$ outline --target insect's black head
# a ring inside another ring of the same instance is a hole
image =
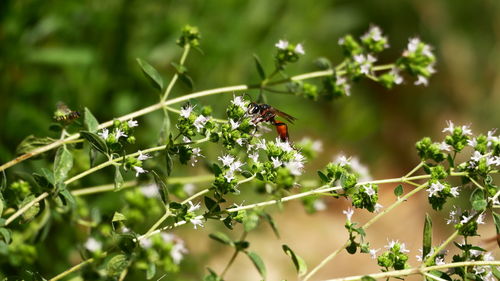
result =
[[[256,114],[260,112],[261,110],[261,105],[258,104],[254,102],[251,102],[248,106],[248,113],[251,114]]]

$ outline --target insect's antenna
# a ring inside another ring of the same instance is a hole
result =
[[[244,98],[245,96],[249,98],[248,99],[252,102],[253,102],[252,99],[252,97],[247,93],[243,93]]]

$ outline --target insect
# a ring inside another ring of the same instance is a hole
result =
[[[252,101],[248,106],[248,113],[255,116],[252,122],[255,124],[262,122],[268,122],[275,126],[279,137],[280,137],[281,141],[288,141],[289,137],[288,128],[287,124],[279,121],[276,121],[275,117],[278,116],[283,118],[287,121],[293,124],[296,118],[273,107],[267,104],[259,104]]]
[[[71,121],[80,117],[81,115],[78,111],[74,111],[69,109],[64,103],[58,101],[57,105],[57,109],[54,113],[54,117],[53,115],[54,120],[58,121],[59,122],[65,122],[67,123]]]

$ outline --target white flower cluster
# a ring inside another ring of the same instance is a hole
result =
[[[366,33],[360,37],[362,39],[360,40],[365,40],[370,39],[376,42],[378,42],[383,41],[388,42],[388,41],[387,37],[382,35],[382,30],[377,26],[373,26],[375,25],[371,26],[367,33]],[[384,48],[388,48],[390,44],[386,43],[384,44]]]
[[[429,197],[437,196],[439,192],[445,189],[446,187],[446,186],[439,182],[435,182],[437,183],[431,183],[430,187],[427,190],[428,193],[429,191]],[[453,197],[458,197],[459,195],[459,187],[451,187],[451,191],[450,192]]]
[[[417,52],[421,55],[429,59],[430,60],[434,61],[435,57],[432,52],[432,48],[427,44],[423,43],[420,39],[415,37],[416,38],[410,38],[408,43],[407,48],[403,53],[403,56],[408,57],[415,56]],[[417,81],[413,84],[417,85],[421,85],[428,86],[428,78],[422,75],[417,75]],[[436,72],[434,68],[434,62],[425,67],[425,71],[431,74]]]
[[[278,43],[275,44],[275,48],[276,47],[279,49],[283,50],[287,49],[290,44],[289,43],[287,40],[279,40]],[[303,55],[305,54],[305,51],[302,44],[300,44],[300,43],[296,45],[294,49],[295,53]]]
[[[229,168],[225,171],[224,178],[228,181],[226,182],[231,182],[235,177],[235,172],[241,171],[241,168],[244,164],[233,156],[229,154],[217,158],[219,159],[217,160],[221,161],[224,167]]]
[[[191,165],[192,166],[194,167],[196,163],[197,163],[199,159],[197,158],[201,157],[205,157],[201,154],[201,148],[197,147],[191,149],[192,153],[191,158],[189,161]],[[188,143],[192,142],[190,141],[192,140],[187,137],[183,136],[183,142]],[[187,148],[192,148],[188,145],[186,145]]]
[[[475,210],[468,211],[468,215],[464,215],[464,211],[463,213],[460,208],[455,207],[454,205],[453,208],[450,212],[449,214],[449,218],[446,220],[447,224],[455,224],[459,223],[464,224],[468,223],[477,213]],[[476,219],[476,223],[479,224],[485,224],[484,220],[485,218],[485,213],[481,213]]]
[[[169,233],[160,233],[161,241],[165,243],[174,244],[170,250],[170,255],[172,259],[175,264],[180,264],[184,256],[188,251],[183,240],[173,234]],[[149,237],[145,237],[140,240],[140,246],[145,249],[150,249],[153,245],[153,240]]]
[[[365,55],[363,54],[358,54],[360,55],[356,55],[353,57],[355,62],[356,62],[360,69],[360,73],[361,73],[365,75],[371,75],[372,73],[372,68],[373,64],[377,59],[373,56],[370,54]]]

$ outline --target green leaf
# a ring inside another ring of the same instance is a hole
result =
[[[33,173],[32,175],[35,181],[42,189],[47,191],[52,190],[53,186],[55,185],[55,181],[53,172],[47,169],[43,168],[41,170],[41,174]]]
[[[307,267],[305,261],[299,256],[294,253],[292,249],[285,244],[281,246],[283,247],[282,248],[287,255],[290,256],[295,267],[299,277],[304,275],[307,271]]]
[[[9,244],[11,240],[11,235],[10,230],[2,227],[0,227],[0,234],[3,238],[3,239],[7,245],[8,244]]]
[[[31,135],[27,137],[17,146],[16,150],[16,154],[19,155],[31,152],[32,151],[37,148],[50,144],[56,141],[57,140],[49,137],[38,138],[32,135]]]
[[[40,208],[40,204],[41,203],[37,202],[25,212],[24,212],[22,216],[25,221],[29,221],[39,214]],[[35,195],[32,194],[28,196],[24,198],[24,199],[19,206],[20,209],[35,199]]]
[[[152,85],[160,91],[162,91],[163,87],[164,84],[163,79],[159,73],[155,68],[145,61],[139,58],[136,59],[142,70],[144,75],[148,78]]]
[[[248,211],[246,216],[243,218],[243,222],[244,230],[247,232],[249,232],[257,227],[259,222],[259,217],[257,213],[253,211]]]
[[[108,154],[108,148],[106,142],[98,135],[94,133],[86,131],[81,131],[80,134],[83,138],[87,140],[92,147],[92,148],[105,154]]]
[[[67,177],[68,172],[70,171],[73,165],[73,157],[72,155],[66,147],[67,146],[62,146],[57,150],[54,162],[54,179],[56,184],[64,182],[64,181]]]
[[[96,132],[97,132],[99,124],[99,123],[87,107],[85,107],[84,112],[84,125],[87,131],[95,133]]]
[[[424,221],[423,240],[423,255],[421,256],[425,257],[430,253],[432,246],[432,222],[430,216],[426,213],[425,219]]]
[[[114,191],[118,191],[122,188],[124,181],[123,177],[120,171],[120,167],[119,166],[115,166],[114,186]]]
[[[188,75],[184,73],[179,75],[179,79],[187,86],[188,86],[190,90],[193,90],[194,88],[194,82],[192,78]]]
[[[437,277],[442,279],[451,281],[453,280],[449,275],[444,272],[443,272],[436,270],[431,270],[433,271],[429,271],[429,275],[430,274]],[[436,279],[432,279],[428,278],[428,280],[434,280]]]
[[[204,197],[204,202],[206,207],[210,213],[213,212],[220,212],[220,207],[218,203],[214,200],[211,198],[207,196]]]
[[[173,158],[171,154],[170,153],[170,148],[172,147],[173,143],[173,137],[171,133],[169,135],[169,139],[167,143],[165,151],[166,155],[166,162],[167,176],[170,176],[173,168]]]
[[[500,235],[500,215],[495,212],[492,212],[493,218],[495,225],[497,237]],[[500,247],[500,239],[497,239],[498,246]]]
[[[403,194],[404,190],[402,185],[400,183],[394,190],[394,194],[398,197],[399,197]]]
[[[146,273],[146,279],[149,280],[153,278],[155,276],[156,272],[156,266],[154,262],[149,262],[147,266]]]
[[[487,201],[485,198],[483,189],[477,188],[472,192],[470,199],[471,203],[473,209],[477,211],[482,211],[486,209],[487,205]]]
[[[274,233],[279,240],[280,236],[280,235],[276,224],[274,220],[271,215],[267,214],[269,213],[264,213],[262,216],[267,220],[271,227]]]
[[[124,234],[119,234],[118,237],[118,246],[122,252],[123,252],[128,255],[131,255],[134,251],[138,245],[139,243],[136,238],[138,237],[133,233],[126,233]]]
[[[157,171],[152,171],[155,181],[156,185],[158,186],[160,195],[163,202],[166,207],[168,207],[169,203],[170,203],[169,194],[168,188],[165,182],[156,172]]]
[[[123,221],[128,219],[123,214],[119,212],[115,212],[112,219],[112,222],[119,221]]]
[[[0,194],[0,218],[1,218],[5,204],[4,201],[4,199],[1,193]]]
[[[263,67],[259,57],[255,54],[253,54],[254,59],[256,66],[256,68],[261,79],[261,80],[265,80],[267,76],[266,77],[265,71]]]
[[[210,268],[207,268],[207,269],[209,272],[209,274],[204,276],[203,281],[223,281],[223,279],[219,277],[215,271]]]
[[[496,266],[492,266],[490,267],[492,270],[492,272],[495,277],[499,280],[500,280],[500,272],[499,268],[498,270]]]
[[[323,183],[327,183],[329,182],[328,178],[323,172],[319,171],[318,172],[317,171],[318,175],[320,178],[322,182]]]
[[[62,201],[64,205],[70,208],[72,208],[76,205],[76,201],[75,199],[69,190],[65,187],[61,188],[60,189],[58,195],[59,197]]]
[[[376,281],[376,279],[370,276],[366,275],[362,277],[361,280],[362,281]]]
[[[254,265],[257,269],[262,278],[265,280],[266,276],[266,269],[265,265],[259,255],[253,252],[245,252],[249,258],[250,258]]]
[[[109,275],[114,276],[119,276],[128,266],[129,262],[127,256],[123,254],[118,254],[114,256],[107,262],[106,269]]]
[[[226,245],[234,246],[234,243],[228,236],[221,232],[210,233],[209,236],[210,238],[219,242]]]

